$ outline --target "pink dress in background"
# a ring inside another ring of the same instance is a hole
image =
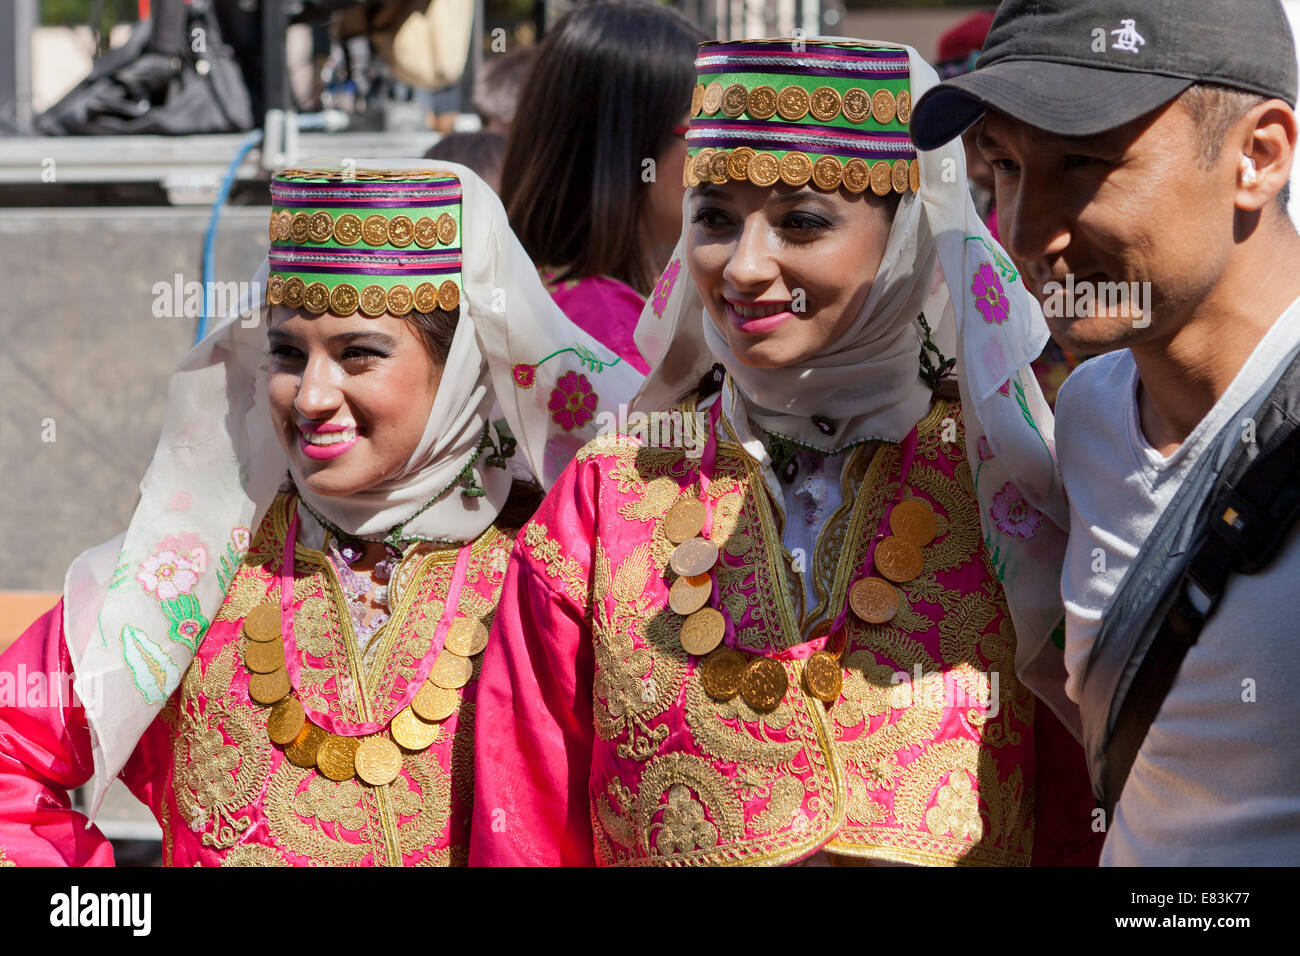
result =
[[[644,375],[651,370],[634,343],[634,332],[645,301],[636,291],[618,280],[602,276],[591,276],[580,279],[556,281],[559,270],[542,266],[538,271],[543,283],[555,302],[570,320],[610,349]]]

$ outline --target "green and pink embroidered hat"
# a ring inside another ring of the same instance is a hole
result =
[[[698,81],[692,98],[684,181],[691,188],[707,182],[747,181],[763,187],[782,182],[795,187],[810,183],[826,191],[843,188],[854,194],[870,188],[878,195],[920,190],[920,171],[908,129],[912,106],[908,50],[885,44],[780,39],[702,43],[696,62]]]
[[[285,169],[272,176],[269,269],[266,294],[268,303],[322,314],[378,316],[387,312],[399,316],[412,312],[452,311],[459,305],[462,273],[461,226],[462,192],[460,180],[451,172],[432,170],[369,170],[343,168]]]

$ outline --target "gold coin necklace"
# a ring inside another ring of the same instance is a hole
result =
[[[888,623],[897,615],[903,600],[894,584],[906,583],[920,575],[924,568],[924,549],[937,535],[937,520],[929,503],[918,497],[903,497],[915,455],[917,431],[915,425],[900,446],[900,484],[868,546],[862,567],[848,589],[846,603],[834,620],[819,626],[829,637],[827,648],[811,654],[804,672],[805,683],[812,694],[829,704],[838,699],[842,688],[842,658],[847,642],[847,624],[850,611],[864,623],[877,625]]]
[[[806,691],[826,704],[833,704],[842,693],[842,659],[847,642],[847,621],[850,610],[865,623],[884,624],[896,617],[901,602],[895,583],[904,583],[920,575],[924,565],[923,548],[937,536],[937,520],[928,501],[903,495],[915,452],[917,434],[915,426],[901,445],[899,488],[867,550],[863,566],[849,588],[845,606],[833,621],[821,621],[808,641],[775,655],[765,656],[739,651],[731,618],[722,611],[715,569],[721,552],[711,539],[712,509],[707,493],[717,454],[716,436],[722,400],[720,394],[710,411],[708,439],[700,461],[700,498],[683,498],[673,505],[663,521],[666,538],[676,545],[668,564],[678,576],[670,588],[670,609],[683,617],[679,642],[689,655],[705,658],[699,673],[702,685],[711,698],[725,702],[739,695],[755,712],[768,713],[780,705],[789,687],[782,660],[804,659],[803,680]]]
[[[385,786],[399,777],[404,751],[422,751],[440,736],[440,723],[457,710],[461,689],[474,670],[472,659],[487,646],[487,630],[480,621],[455,618],[472,545],[467,542],[459,551],[442,617],[429,648],[406,687],[392,720],[386,723],[372,721],[351,723],[306,709],[300,700],[300,662],[293,625],[294,550],[299,519],[295,512],[286,535],[284,556],[280,572],[281,602],[266,601],[254,608],[243,623],[245,664],[250,673],[249,692],[253,701],[272,708],[268,718],[268,735],[294,765],[314,769],[337,782],[356,777],[373,786]],[[391,740],[381,734],[388,729]]]

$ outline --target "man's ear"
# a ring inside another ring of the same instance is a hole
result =
[[[1239,125],[1240,139],[1230,137],[1224,151],[1234,140],[1238,143],[1239,154],[1232,160],[1238,172],[1238,187],[1234,204],[1241,210],[1255,212],[1272,203],[1289,181],[1297,140],[1297,119],[1291,107],[1279,99],[1273,99],[1259,104],[1248,111]]]

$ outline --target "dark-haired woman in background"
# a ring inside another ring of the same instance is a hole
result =
[[[524,86],[505,158],[501,193],[512,227],[537,266],[554,299],[568,317],[641,371],[649,370],[632,340],[641,309],[680,234],[685,148],[684,135],[694,83],[695,44],[708,38],[674,11],[648,3],[596,3],[573,10],[545,37]]]

